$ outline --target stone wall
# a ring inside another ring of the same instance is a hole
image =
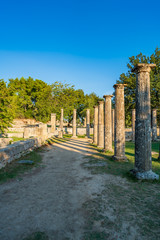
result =
[[[13,144],[6,146],[8,147],[2,148],[0,150],[0,168],[4,167],[7,163],[9,163],[14,160],[21,157],[21,156],[25,155],[35,148],[38,147],[40,147],[42,143],[42,141],[39,137],[39,139],[29,139],[25,141],[20,141]]]
[[[0,147],[4,147],[12,142],[12,138],[0,138]]]

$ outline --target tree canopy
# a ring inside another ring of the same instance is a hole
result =
[[[9,79],[8,85],[2,80],[0,80],[0,132],[4,131],[4,129],[8,127],[14,118],[33,118],[38,121],[44,122],[45,123],[49,121],[52,113],[56,113],[58,119],[60,119],[61,108],[65,109],[64,110],[64,119],[70,123],[73,117],[73,108],[77,109],[77,119],[82,123],[84,119],[86,113],[86,109],[89,108],[91,109],[91,121],[93,121],[93,106],[97,104],[99,97],[95,93],[87,94],[85,95],[82,89],[76,90],[73,85],[66,84],[59,82],[54,82],[53,84],[49,85],[42,80],[34,79],[30,77],[26,78],[22,77],[23,78]]]
[[[133,67],[138,63],[155,63],[156,67],[151,70],[150,77],[151,97],[151,107],[152,109],[156,108],[157,109],[158,121],[159,126],[160,124],[160,49],[156,48],[154,53],[149,57],[146,56],[141,53],[139,55],[135,56],[129,57],[129,62],[127,65],[128,69],[128,73],[122,73],[117,81],[117,83],[127,84],[127,86],[125,89],[125,109],[126,125],[127,127],[131,126],[131,115],[132,109],[135,109],[135,103],[136,83],[136,77],[135,73],[132,72]]]

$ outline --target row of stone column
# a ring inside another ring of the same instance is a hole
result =
[[[100,100],[98,106],[95,106],[94,110],[94,144],[96,144],[99,148],[103,148],[106,151],[113,151],[112,146],[112,142],[114,139],[114,159],[117,160],[126,160],[125,153],[125,123],[124,102],[124,84],[116,84],[114,85],[115,91],[115,112],[112,108],[111,99],[114,96],[110,95],[104,95],[105,102]]]
[[[132,121],[133,133],[133,139],[135,139],[135,168],[131,171],[135,176],[140,179],[157,179],[160,177],[152,171],[151,141],[151,118],[150,95],[150,74],[151,68],[157,66],[154,64],[137,64],[133,71],[136,73],[136,110],[132,112],[133,122]],[[99,100],[98,110],[95,106],[94,119],[95,123],[94,128],[94,142],[97,146],[106,150],[111,151],[112,149],[112,141],[113,127],[111,119],[111,95],[105,95],[105,111],[104,108],[104,102]],[[125,84],[114,84],[115,92],[115,100],[114,133],[114,154],[113,159],[119,161],[126,161],[127,159],[125,155],[125,119],[124,96],[124,90]],[[156,120],[156,112],[157,111],[153,110],[152,115],[152,133],[154,141],[157,137]]]

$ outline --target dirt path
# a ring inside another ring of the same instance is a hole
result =
[[[96,151],[93,148],[89,146],[86,139],[76,140],[71,139],[70,141],[52,145],[47,151],[43,153],[43,160],[44,168],[34,169],[30,172],[24,175],[22,181],[16,180],[0,185],[0,240],[21,240],[33,232],[40,231],[45,232],[49,237],[49,239],[61,240],[68,239],[81,240],[85,230],[85,218],[83,208],[83,204],[90,199],[92,195],[100,193],[104,187],[104,181],[109,176],[99,175],[92,176],[88,171],[81,167],[81,164],[86,161],[86,156],[91,155]]]

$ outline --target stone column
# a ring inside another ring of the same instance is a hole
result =
[[[105,99],[105,103],[104,120],[104,147],[105,151],[112,151],[112,110],[111,97],[112,99],[113,95],[104,95],[103,98]]]
[[[154,109],[152,111],[152,141],[157,141],[157,111],[158,110]]]
[[[87,109],[86,112],[86,132],[87,138],[90,138],[90,109]]]
[[[115,118],[115,111],[116,110],[112,109],[112,141],[114,141],[114,132]]]
[[[56,114],[55,113],[51,113],[51,133],[53,133],[56,129]]]
[[[136,74],[136,113],[135,134],[135,169],[131,172],[139,179],[158,179],[159,177],[158,175],[153,172],[152,171],[152,166],[151,145],[151,119],[150,98],[150,74],[151,68],[155,67],[157,65],[153,64],[148,64],[140,63],[135,66],[133,70]]]
[[[86,116],[84,119],[84,127],[86,127]]]
[[[132,140],[134,143],[135,139],[135,118],[136,114],[135,116],[136,112],[134,108],[132,111]]]
[[[94,130],[93,144],[97,145],[98,139],[98,106],[94,106],[94,127],[93,132]]]
[[[60,128],[63,132],[63,109],[61,109],[61,113],[60,122]]]
[[[76,134],[76,109],[74,109],[73,112],[73,123],[72,127],[73,131],[73,136],[71,137],[76,138],[77,137]]]
[[[100,148],[104,148],[104,101],[99,101],[98,104],[99,102],[98,109],[98,147]]]
[[[124,86],[125,88],[126,84],[116,84],[113,86],[115,89],[115,116],[114,141],[114,154],[113,159],[117,161],[127,161],[127,159],[125,155],[125,117],[124,98]]]

